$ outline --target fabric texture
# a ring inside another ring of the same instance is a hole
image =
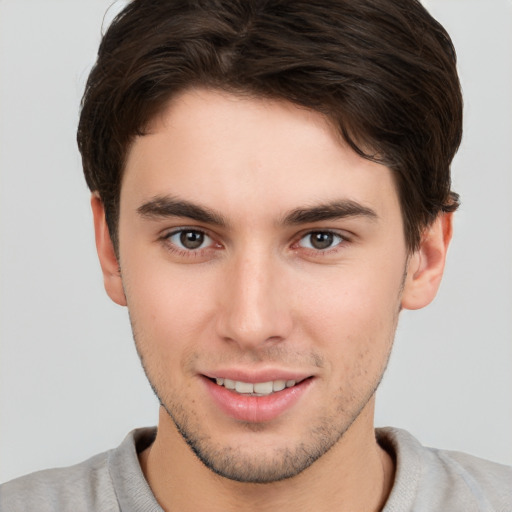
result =
[[[382,512],[512,512],[512,468],[474,457],[466,454],[423,447],[413,436],[403,430],[392,428],[376,429],[378,442],[395,458],[396,470],[394,486]],[[95,456],[82,463],[66,468],[44,470],[11,481],[0,486],[0,512],[163,512],[144,477],[139,464],[137,454],[151,444],[156,434],[155,428],[133,430],[117,448]]]

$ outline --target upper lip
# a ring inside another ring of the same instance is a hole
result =
[[[248,370],[229,368],[225,369],[211,370],[202,372],[202,375],[211,379],[221,378],[250,383],[258,383],[281,380],[287,381],[292,380],[299,382],[313,375],[307,373],[298,371],[281,369],[272,369],[270,368],[262,370]]]

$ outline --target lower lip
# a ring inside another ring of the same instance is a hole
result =
[[[258,423],[270,421],[276,418],[288,410],[296,403],[309,387],[312,381],[311,377],[291,387],[265,396],[255,396],[239,394],[215,383],[204,376],[204,381],[209,392],[215,403],[224,413],[233,418],[245,422]]]

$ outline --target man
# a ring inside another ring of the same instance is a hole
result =
[[[0,499],[2,510],[266,510],[277,506],[282,510],[506,510],[512,506],[510,469],[464,455],[425,449],[407,432],[390,429],[374,432],[373,419],[375,392],[387,364],[400,310],[423,308],[434,298],[442,275],[457,197],[450,189],[450,164],[461,138],[462,105],[453,48],[446,32],[415,1],[241,1],[149,2],[135,0],[117,18],[105,36],[85,93],[78,137],[87,182],[91,190],[97,247],[107,292],[114,302],[128,307],[137,348],[149,380],[161,404],[158,429],[132,432],[119,448],[71,468],[39,473],[4,485]]]

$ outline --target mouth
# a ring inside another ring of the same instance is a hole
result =
[[[271,395],[287,388],[290,388],[306,379],[298,381],[294,380],[278,380],[254,383],[249,382],[237,381],[226,378],[209,379],[216,383],[216,384],[236,393],[243,395],[254,396],[259,397]]]
[[[274,420],[293,408],[295,404],[307,394],[314,380],[313,376],[290,378],[284,378],[273,380],[264,380],[260,377],[257,382],[251,382],[252,379],[236,380],[225,377],[203,375],[203,381],[210,397],[218,409],[231,418],[245,422],[258,423]]]

